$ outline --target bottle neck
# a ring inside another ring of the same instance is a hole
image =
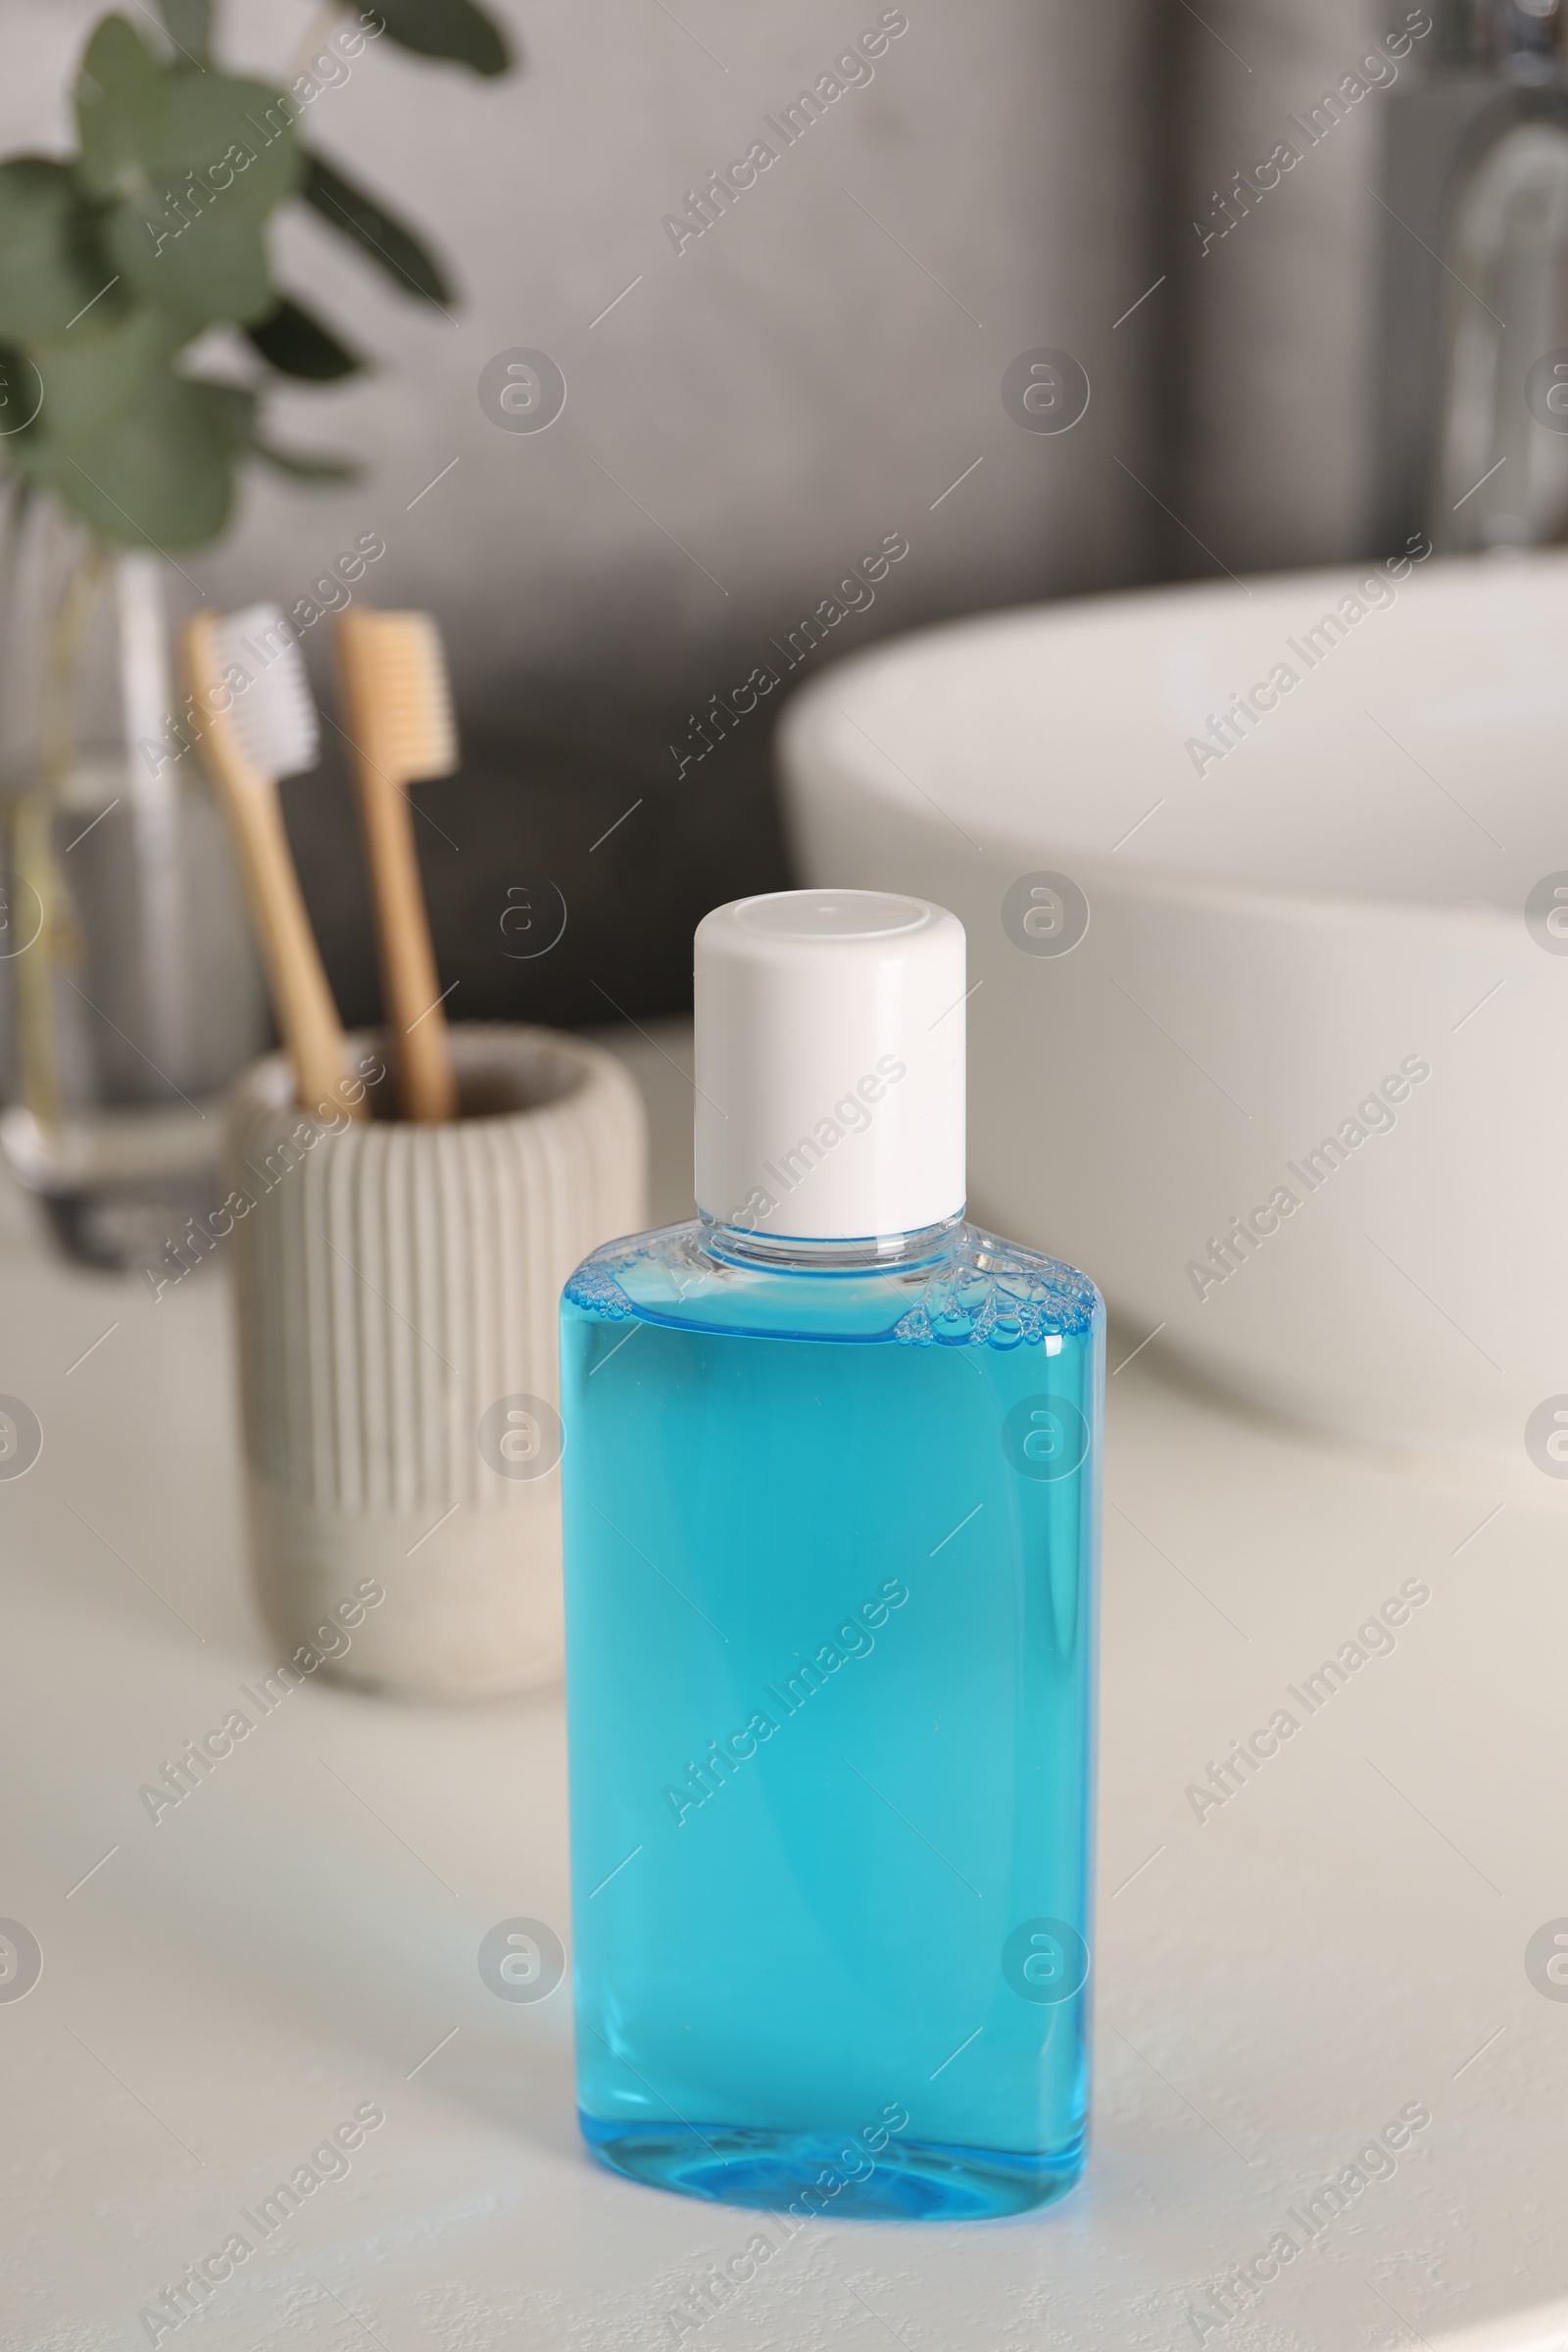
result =
[[[816,1240],[763,1234],[700,1213],[704,1247],[710,1255],[724,1262],[778,1271],[836,1274],[913,1270],[940,1262],[951,1250],[963,1222],[962,1209],[946,1219],[908,1232],[873,1237]]]

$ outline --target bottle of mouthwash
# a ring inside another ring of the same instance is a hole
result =
[[[964,1223],[965,936],[952,912],[912,898],[863,891],[799,891],[750,898],[713,910],[696,931],[696,1221],[609,1245],[576,1270],[562,1308],[565,1571],[578,2083],[581,2127],[593,2154],[618,2173],[696,2196],[806,2215],[997,2216],[1047,2202],[1070,2186],[1084,2164],[1091,1957],[1098,1532],[1104,1309],[1084,1274]]]

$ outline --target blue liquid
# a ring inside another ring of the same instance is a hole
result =
[[[563,1307],[566,1602],[579,2107],[589,2148],[615,2171],[705,2198],[808,2213],[977,2217],[1019,2211],[1062,2193],[1082,2170],[1086,2117],[1102,1308],[1092,1284],[1067,1268],[960,1225],[919,1240],[898,1264],[854,1270],[750,1263],[744,1237],[693,1224],[611,1246],[573,1275]]]

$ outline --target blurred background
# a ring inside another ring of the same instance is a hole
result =
[[[576,1023],[679,1010],[689,1000],[689,933],[708,906],[790,875],[768,765],[774,696],[714,739],[699,725],[890,534],[909,553],[789,676],[910,624],[1024,600],[1375,553],[1385,529],[1376,466],[1378,270],[1389,218],[1378,197],[1394,89],[1371,90],[1233,234],[1202,244],[1220,196],[1386,28],[1381,10],[1349,0],[1068,7],[990,0],[956,11],[910,4],[868,81],[846,91],[714,226],[677,247],[664,220],[825,71],[862,22],[817,0],[782,12],[628,0],[588,15],[561,0],[497,0],[523,69],[491,82],[374,42],[311,109],[311,136],[422,225],[461,282],[449,318],[403,300],[299,207],[278,223],[287,274],[346,339],[384,364],[338,389],[281,391],[274,437],[361,462],[353,488],[299,487],[248,468],[238,526],[219,550],[179,559],[191,599],[294,601],[366,533],[386,543],[363,589],[377,603],[430,606],[447,628],[466,741],[462,775],[419,790],[421,854],[453,1012]],[[375,1016],[373,958],[349,798],[334,763],[288,791],[288,818],[345,1018]],[[88,0],[10,0],[0,146],[64,147],[72,68],[95,13]],[[1093,385],[1083,423],[1062,436],[1018,430],[1000,395],[1007,363],[1038,346],[1072,353]],[[519,348],[545,352],[565,378],[565,408],[547,431],[506,430],[478,390],[491,360]],[[306,8],[252,5],[226,11],[224,61],[279,74],[311,21]],[[550,883],[566,901],[566,933],[547,957],[514,961],[501,926],[510,889]],[[1436,39],[1415,42],[1396,88],[1413,84]]]

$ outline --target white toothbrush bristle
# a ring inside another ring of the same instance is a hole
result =
[[[316,768],[319,755],[318,715],[298,642],[279,606],[262,602],[219,619],[215,644],[219,669],[233,696],[227,715],[248,760],[259,773],[275,781]]]

